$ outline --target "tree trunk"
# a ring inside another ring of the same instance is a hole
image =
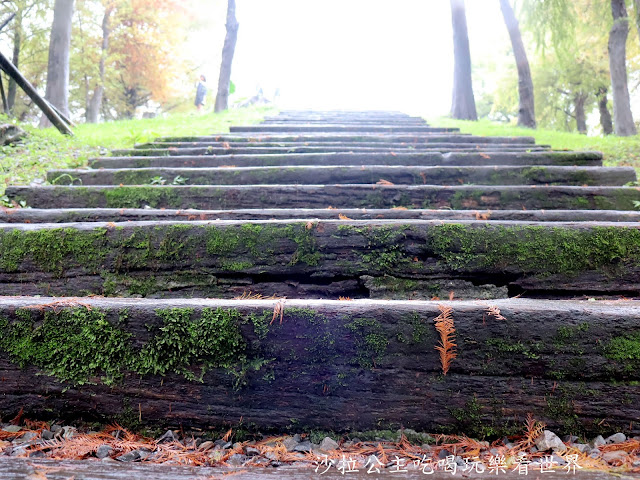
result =
[[[69,95],[69,66],[71,31],[74,0],[55,0],[54,13],[50,39],[46,92],[45,98],[63,113],[69,117],[68,99]],[[42,117],[40,124],[41,129],[52,125],[46,117]]]
[[[87,105],[86,116],[87,123],[98,123],[99,115],[102,104],[104,92],[105,66],[106,58],[108,54],[109,44],[109,39],[111,31],[110,24],[110,18],[114,8],[113,6],[108,6],[103,17],[102,26],[102,30],[103,34],[101,56],[99,64],[99,84],[97,85],[91,98]]]
[[[586,117],[585,108],[585,103],[588,97],[582,92],[580,92],[575,94],[574,98],[575,114],[578,132],[586,135],[587,131]]]
[[[226,27],[226,34],[222,54],[222,59],[219,78],[218,87],[214,111],[219,112],[228,109],[228,103],[231,69],[237,38],[237,33],[239,25],[235,16],[235,0],[228,0],[228,5]]]
[[[614,118],[615,134],[621,136],[626,136],[635,135],[637,131],[634,123],[630,106],[627,71],[626,66],[626,42],[629,31],[629,21],[624,0],[611,0],[611,6],[614,23],[610,33],[608,46],[611,77],[613,92]]]
[[[636,26],[639,36],[640,36],[640,0],[633,0],[634,14],[634,18]]]
[[[453,118],[466,120],[477,120],[477,115],[473,90],[470,51],[464,0],[450,0],[452,17],[454,52],[454,82],[451,115]]]
[[[613,126],[611,114],[608,107],[608,89],[605,87],[601,87],[599,90],[597,95],[599,112],[600,116],[600,123],[602,128],[603,134],[608,135],[613,134]]]
[[[509,0],[500,0],[501,8],[506,26],[510,36],[518,73],[519,103],[518,125],[530,128],[536,128],[534,96],[534,91],[530,68],[525,48],[522,39],[519,25]]]
[[[18,10],[14,19],[14,41],[13,46],[12,61],[16,68],[19,68],[19,64],[22,41],[22,12]],[[17,90],[18,85],[14,79],[10,77],[9,79],[8,90],[7,105],[9,113],[11,114],[15,105]]]

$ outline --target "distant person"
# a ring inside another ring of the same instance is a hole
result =
[[[204,75],[200,75],[200,78],[197,84],[196,88],[196,92],[195,105],[198,111],[202,111],[202,109],[205,103],[205,99],[207,91],[206,83],[206,79]]]

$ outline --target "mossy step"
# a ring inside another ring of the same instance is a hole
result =
[[[313,118],[274,117],[273,117],[265,117],[259,125],[284,125],[304,123],[310,125],[315,125],[332,124],[346,126],[366,126],[371,125],[376,126],[380,125],[395,126],[428,126],[427,122],[420,118],[392,119],[374,119],[370,118],[358,119],[351,119],[329,118],[325,119]]]
[[[267,296],[276,294],[290,298],[334,298],[341,296],[399,298],[431,298],[434,288],[461,282],[484,286],[496,296],[505,295],[499,289],[507,287],[510,294],[522,293],[545,296],[621,294],[632,297],[640,292],[640,230],[637,223],[556,223],[419,220],[328,220],[145,222],[53,224],[0,224],[0,290],[7,295],[71,295],[84,294],[112,295],[234,297],[247,290]]]
[[[437,127],[433,127],[422,125],[391,125],[387,124],[383,125],[342,125],[331,123],[325,123],[317,125],[299,123],[286,125],[278,124],[264,124],[241,126],[229,126],[230,133],[270,133],[275,132],[279,133],[298,132],[338,133],[371,132],[388,134],[389,133],[456,133],[460,132],[460,128]]]
[[[558,434],[598,434],[604,428],[638,435],[640,411],[640,307],[634,302],[557,302],[516,299],[486,302],[269,301],[159,300],[80,298],[4,298],[0,298],[0,367],[2,371],[0,416],[11,419],[21,410],[26,417],[109,422],[208,428],[227,428],[229,424],[251,425],[260,430],[307,429],[319,428],[334,431],[410,428],[434,432],[496,437],[521,432],[524,419],[530,414]],[[446,308],[455,328],[451,336],[456,353],[445,376],[437,347],[442,341],[433,321],[440,317]]]
[[[441,145],[414,148],[406,146],[388,147],[365,147],[331,146],[327,147],[319,146],[303,146],[299,144],[291,146],[263,146],[259,143],[247,143],[245,147],[232,146],[228,144],[221,144],[217,146],[212,146],[205,143],[200,146],[185,144],[178,147],[170,146],[178,144],[144,144],[131,149],[117,149],[112,152],[112,156],[140,156],[159,155],[163,156],[249,154],[281,154],[304,153],[365,153],[439,153],[454,152],[491,154],[492,153],[515,153],[520,154],[532,152],[551,152],[550,148],[543,146],[525,147],[519,148],[515,146],[497,146],[493,145],[488,148],[480,145],[464,147]]]
[[[474,220],[497,221],[552,222],[640,222],[640,211],[590,210],[483,210],[365,209],[243,209],[239,210],[153,209],[84,208],[62,209],[17,208],[13,209],[0,209],[0,223],[51,223],[151,221],[156,220],[169,221],[236,220],[307,219],[338,220],[340,216],[358,220],[404,219],[419,220]]]
[[[467,142],[463,143],[441,142],[411,144],[404,142],[379,143],[373,142],[267,142],[246,141],[233,143],[220,141],[186,141],[166,142],[157,141],[138,144],[134,145],[133,150],[160,149],[219,148],[224,148],[228,150],[242,148],[277,148],[281,149],[314,148],[326,151],[342,151],[346,148],[366,151],[428,151],[432,150],[453,151],[478,150],[487,151],[511,151],[518,152],[550,150],[550,145],[535,145],[494,144]]]
[[[221,141],[230,143],[251,141],[257,142],[340,142],[398,143],[403,142],[409,144],[440,143],[454,143],[495,144],[534,145],[536,140],[532,137],[484,137],[465,134],[448,135],[439,133],[431,134],[369,134],[365,133],[351,134],[328,133],[324,134],[296,134],[288,135],[284,134],[222,133],[208,136],[178,137],[162,137],[155,140],[159,142],[202,142]]]
[[[142,208],[146,206],[161,208],[237,209],[242,208],[326,208],[331,206],[338,208],[390,208],[395,207],[418,208],[483,209],[574,209],[633,210],[640,197],[640,189],[633,187],[524,186],[487,186],[471,185],[449,186],[421,185],[227,185],[205,186],[76,186],[6,187],[6,196],[19,203],[23,201],[30,207],[45,208],[109,207],[114,208]]]
[[[628,167],[606,168],[602,167],[532,166],[517,167],[507,166],[450,166],[444,167],[424,166],[313,166],[250,167],[220,168],[213,167],[199,168],[134,168],[112,169],[63,169],[48,171],[47,180],[53,185],[148,185],[152,183],[198,185],[280,184],[374,184],[385,181],[398,185],[448,185],[467,184],[490,185],[603,185],[619,186],[636,181],[635,169]]]
[[[499,165],[514,166],[602,166],[602,154],[597,152],[533,152],[529,153],[481,152],[457,152],[444,154],[439,152],[383,153],[315,153],[208,155],[206,149],[195,155],[180,155],[176,152],[166,151],[168,155],[164,156],[161,152],[152,150],[148,151],[141,150],[145,155],[118,157],[101,157],[89,160],[89,165],[94,168],[197,167],[236,166],[234,167],[267,166],[325,165],[330,166],[343,165],[347,166],[390,165],[413,166],[495,166]],[[146,155],[147,152],[155,155]]]

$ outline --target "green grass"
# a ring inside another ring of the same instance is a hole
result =
[[[20,124],[30,135],[21,145],[0,147],[0,206],[5,187],[9,185],[28,184],[37,179],[44,179],[48,170],[60,168],[74,168],[87,165],[88,158],[108,154],[110,150],[131,147],[135,144],[147,142],[161,136],[190,135],[202,135],[229,132],[229,125],[256,124],[266,115],[275,113],[275,109],[268,107],[229,110],[220,114],[210,113],[199,115],[195,113],[185,114],[178,114],[150,119],[128,120],[95,124],[82,124],[75,128],[73,137],[65,137],[53,128],[41,130],[32,126]],[[0,116],[0,122],[5,123],[9,121],[6,117]]]
[[[463,132],[475,135],[496,136],[533,136],[538,144],[549,144],[555,149],[560,149],[586,151],[601,151],[605,154],[604,162],[606,166],[631,166],[640,170],[640,135],[630,137],[604,136],[588,136],[575,133],[563,132],[541,129],[534,130],[486,120],[481,120],[476,122],[455,120],[447,117],[440,117],[427,120],[434,126],[457,127]]]

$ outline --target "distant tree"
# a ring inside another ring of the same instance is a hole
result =
[[[477,114],[473,90],[472,78],[471,59],[467,26],[465,6],[464,0],[450,0],[452,19],[453,35],[454,57],[454,80],[451,116],[456,119],[473,120],[477,120]]]
[[[15,14],[14,20],[0,32],[1,40],[11,47],[11,60],[31,82],[35,86],[39,87],[46,79],[47,53],[46,45],[49,41],[51,26],[50,12],[53,5],[53,0],[0,0],[0,18],[5,18],[10,14]],[[24,120],[35,112],[30,108],[31,100],[19,89],[17,84],[13,79],[9,79],[7,95],[7,100],[10,113]]]
[[[529,62],[523,42],[518,21],[509,0],[500,0],[500,4],[506,26],[510,36],[518,74],[519,107],[518,110],[518,125],[531,128],[536,128],[534,93],[534,89]]]
[[[629,32],[629,20],[626,9],[625,0],[611,0],[611,9],[614,23],[610,31],[608,46],[611,79],[613,90],[614,122],[615,134],[621,136],[628,136],[637,134],[631,111],[626,63],[626,43]]]
[[[69,115],[69,64],[72,21],[74,0],[55,0],[53,21],[51,30],[47,74],[47,82],[45,98],[67,116]],[[47,118],[43,116],[40,123],[40,127],[46,127],[51,125]]]
[[[549,128],[557,128],[587,133],[587,116],[597,108],[603,133],[608,134],[611,128],[611,115],[609,109],[608,95],[611,80],[608,49],[609,31],[612,23],[609,2],[594,2],[590,0],[530,0],[522,3],[523,26],[533,37],[538,46],[533,64],[537,119],[539,124]]]
[[[175,87],[186,75],[185,56],[180,54],[180,48],[186,35],[185,27],[188,15],[184,2],[180,0],[77,0],[78,4],[73,36],[72,77],[76,86],[72,93],[72,100],[77,109],[84,108],[86,122],[96,122],[101,117],[109,119],[130,118],[135,114],[137,108],[145,105],[151,100],[165,106],[175,95]]]
[[[216,98],[215,103],[214,111],[219,112],[228,109],[228,102],[232,64],[237,38],[237,33],[239,26],[235,14],[236,5],[234,0],[228,0],[227,16],[226,21],[226,34],[223,47],[221,64]]]
[[[98,76],[96,80],[96,84],[92,94],[89,93],[90,91],[88,83],[88,79],[85,75],[86,89],[86,97],[85,118],[87,123],[98,123],[100,112],[102,108],[103,98],[105,90],[106,66],[106,62],[109,52],[109,43],[112,30],[111,23],[112,16],[116,7],[115,2],[111,1],[107,1],[104,7],[104,12],[101,24],[102,38],[98,68]]]

